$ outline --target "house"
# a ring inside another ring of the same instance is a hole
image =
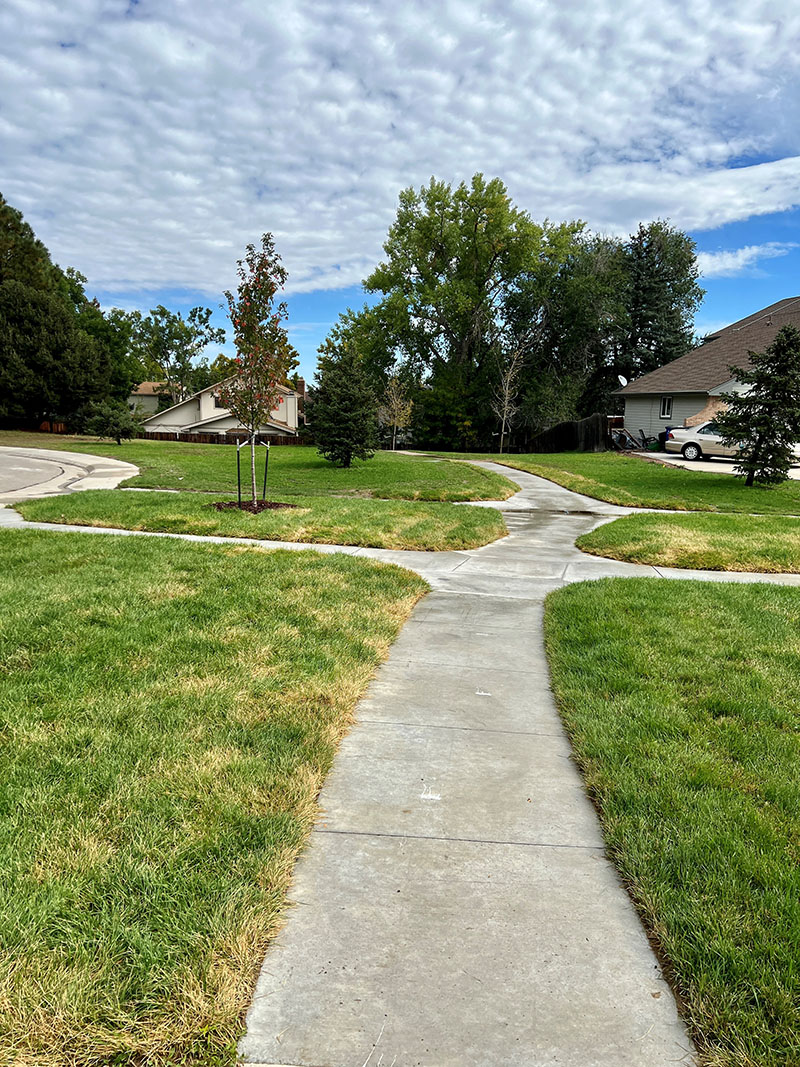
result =
[[[220,383],[216,383],[178,403],[144,420],[144,429],[148,432],[170,432],[196,434],[224,434],[230,431],[243,431],[242,425],[221,402],[218,395]],[[287,387],[279,387],[280,396],[268,422],[260,431],[263,436],[296,436],[298,432],[301,393]]]
[[[158,412],[160,394],[165,390],[164,383],[148,381],[140,383],[134,387],[129,398],[128,405],[131,410],[138,408],[144,416]]]
[[[724,405],[720,393],[738,391],[741,387],[731,376],[729,366],[749,367],[748,351],[760,352],[770,345],[779,330],[788,323],[800,328],[800,296],[781,300],[720,330],[706,338],[702,344],[675,360],[635,380],[616,392],[625,400],[625,428],[635,434],[642,430],[648,435],[657,435],[668,427],[692,426],[711,419]]]

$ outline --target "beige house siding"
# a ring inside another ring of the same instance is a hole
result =
[[[148,421],[146,429],[175,431],[193,433],[211,433],[224,434],[229,431],[242,431],[242,427],[238,420],[232,415],[221,412],[222,417],[203,425],[188,428],[183,428],[175,426],[165,427],[158,427]],[[259,432],[261,436],[282,436],[294,434],[294,427],[281,428],[274,426],[263,426]]]
[[[216,399],[218,387],[209,387],[178,404],[145,420],[145,429],[150,431],[169,432],[224,433],[229,430],[241,429],[241,425],[227,409],[219,405]],[[261,434],[273,436],[297,433],[298,415],[297,394],[287,391],[271,413],[271,417],[280,425],[262,427]]]
[[[200,402],[197,395],[146,420],[146,428],[150,430],[180,432],[184,427],[200,420]]]
[[[150,415],[156,413],[158,408],[159,400],[157,396],[150,394],[146,394],[142,395],[132,394],[129,399],[129,408],[134,411],[137,407],[144,415]]]
[[[657,435],[668,427],[682,427],[685,420],[696,415],[706,407],[709,399],[708,393],[692,393],[663,394],[672,396],[672,415],[668,418],[660,418],[662,394],[649,394],[625,396],[625,428],[636,435],[641,428],[648,435]]]
[[[138,384],[134,387],[129,398],[129,407],[132,411],[138,408],[141,413],[148,416],[158,412],[161,391],[164,387],[164,383],[151,381],[146,381]]]

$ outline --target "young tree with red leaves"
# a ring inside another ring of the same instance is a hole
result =
[[[256,440],[260,428],[269,421],[272,411],[285,401],[281,389],[298,361],[296,352],[289,342],[283,322],[288,318],[287,303],[275,299],[289,277],[276,250],[272,233],[262,235],[260,247],[248,244],[244,259],[237,262],[238,283],[236,293],[225,291],[237,351],[233,376],[221,384],[219,390],[220,401],[248,431],[250,444],[252,501],[257,503],[256,468]]]

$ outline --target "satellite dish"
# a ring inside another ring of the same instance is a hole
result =
[[[628,382],[627,378],[626,378],[622,375],[618,375],[618,380],[621,386],[623,387],[627,386]]]

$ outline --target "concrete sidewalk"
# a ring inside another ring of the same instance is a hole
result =
[[[510,537],[473,552],[436,554],[371,552],[419,570],[435,589],[417,608],[358,709],[358,723],[346,738],[320,798],[323,815],[296,870],[287,925],[266,956],[239,1051],[247,1063],[307,1067],[550,1067],[657,1067],[692,1062],[692,1048],[647,938],[604,850],[598,819],[586,795],[551,695],[542,639],[543,598],[549,591],[584,575],[585,566],[616,569],[575,550],[574,537],[611,515],[626,513],[528,475],[502,470],[521,484],[521,492],[503,505]],[[623,565],[624,573],[658,572]]]
[[[644,1067],[689,1062],[691,1047],[643,930],[604,852],[598,821],[580,780],[552,700],[541,640],[542,597],[557,582],[542,582],[538,595],[510,600],[500,596],[433,592],[407,625],[359,709],[359,723],[345,740],[320,800],[324,813],[296,870],[291,899],[298,904],[265,961],[239,1052],[248,1063],[363,1067],[375,1045],[371,1063],[441,1067],[537,1067],[541,1065]]]

